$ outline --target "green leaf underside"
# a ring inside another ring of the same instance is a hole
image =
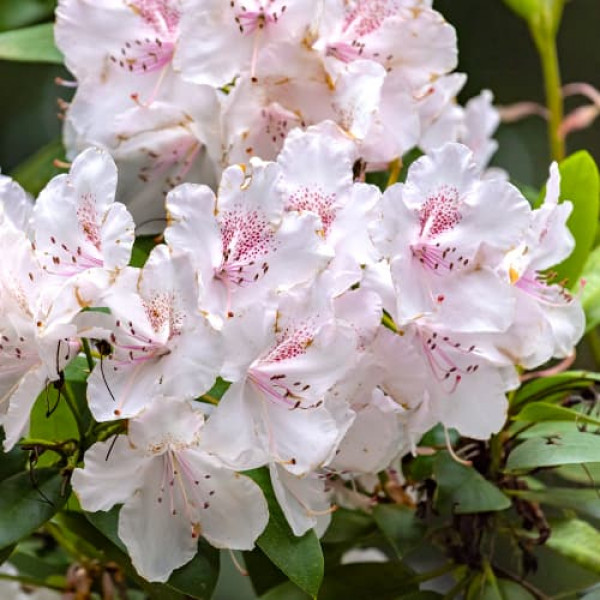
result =
[[[509,455],[506,467],[507,471],[515,471],[533,469],[541,467],[552,467],[562,465],[597,462],[600,457],[600,436],[582,432],[567,432],[554,436],[527,439]]]
[[[434,462],[434,474],[438,485],[436,495],[436,506],[452,510],[456,514],[465,514],[498,511],[504,510],[510,507],[511,500],[494,485],[485,479],[475,468],[462,465],[458,463],[446,452],[439,452]]]
[[[49,63],[63,65],[63,56],[54,43],[54,27],[52,22],[0,33],[0,60]]]
[[[324,560],[322,550],[316,534],[311,530],[301,537],[296,537],[287,522],[274,494],[268,471],[264,469],[257,469],[246,473],[262,488],[269,507],[269,522],[265,530],[257,540],[257,544],[260,548],[279,569],[294,583],[312,597],[316,598],[322,581],[324,570]]]
[[[63,478],[59,469],[51,468],[35,469],[33,474],[35,485],[28,472],[21,472],[2,481],[0,499],[0,548],[4,548],[19,541],[36,530],[51,518],[64,505],[66,498],[63,494]]]

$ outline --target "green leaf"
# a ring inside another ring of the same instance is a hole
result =
[[[16,546],[16,544],[12,544],[0,550],[0,565],[2,565],[10,556],[14,550]]]
[[[554,487],[537,490],[515,490],[512,495],[525,500],[563,509],[572,510],[581,515],[585,515],[596,519],[600,519],[600,492],[596,489],[582,489],[562,487]]]
[[[130,262],[130,266],[140,268],[144,266],[149,255],[153,248],[157,245],[156,236],[144,235],[136,237],[133,247]]]
[[[468,600],[535,600],[535,597],[521,585],[511,580],[496,578],[491,583],[487,578],[476,581],[469,591]]]
[[[575,239],[576,245],[571,255],[564,261],[551,270],[556,271],[558,280],[566,279],[570,288],[576,287],[594,243],[598,221],[600,198],[600,177],[594,159],[585,151],[579,151],[561,162],[559,169],[561,177],[560,192],[560,200],[570,200],[573,204],[573,210],[567,222],[569,228]]]
[[[0,481],[24,470],[27,463],[28,457],[27,452],[18,447],[13,448],[10,452],[6,453],[2,452],[2,443],[4,440],[4,431],[0,429]]]
[[[394,504],[380,504],[373,509],[373,516],[378,526],[390,543],[399,558],[403,556],[410,550],[417,546],[423,540],[425,532],[425,527],[422,521],[418,520],[415,515],[415,510],[406,506]]]
[[[597,247],[590,253],[584,266],[581,278],[585,283],[578,288],[586,317],[586,331],[593,329],[600,324],[600,247]]]
[[[219,552],[201,539],[198,553],[191,561],[179,569],[175,570],[165,585],[179,592],[198,599],[209,599],[212,595],[217,582],[219,571]],[[109,511],[101,511],[93,513],[84,513],[87,520],[118,548],[125,553],[128,551],[118,535],[118,522],[120,507],[114,507]]]
[[[288,579],[279,568],[276,567],[260,548],[256,547],[254,550],[244,553],[245,566],[251,580],[253,589],[259,596],[265,593],[269,590],[288,581]]]
[[[269,522],[264,532],[257,540],[257,544],[261,549],[279,569],[285,573],[289,579],[312,597],[316,598],[323,577],[324,567],[323,553],[318,538],[312,529],[301,537],[295,537],[276,499],[267,469],[256,469],[247,473],[262,489],[268,504],[270,517]]]
[[[574,422],[578,424],[586,424],[600,426],[600,419],[594,418],[588,415],[566,407],[545,402],[535,402],[525,406],[514,418],[517,421],[537,423],[547,421],[561,421]]]
[[[600,455],[600,436],[582,432],[572,432],[545,438],[534,438],[528,439],[514,449],[509,456],[506,466],[507,471],[527,470],[542,467],[550,467],[569,464],[575,464],[593,462],[597,462]]]
[[[59,469],[49,468],[45,469],[35,469],[34,474],[36,484],[35,488],[28,472],[19,473],[2,481],[2,492],[0,496],[0,548],[4,548],[19,541],[33,532],[50,519],[65,503],[67,497],[63,493],[63,478]]]
[[[38,397],[31,411],[29,438],[60,442],[71,439],[78,440],[79,434],[76,421],[63,395],[50,384]],[[57,460],[57,455],[51,452],[46,452],[39,457],[38,466],[48,466]],[[51,414],[47,417],[49,410]]]
[[[568,371],[549,377],[540,377],[528,382],[518,390],[511,405],[512,407],[519,406],[524,403],[539,400],[546,399],[556,394],[589,387],[596,382],[600,382],[600,374],[586,371]]]
[[[51,19],[55,8],[56,0],[20,0],[16,2],[12,0],[0,0],[0,31],[5,31],[20,28],[47,19]]]
[[[61,139],[56,139],[43,147],[13,170],[11,176],[26,190],[34,196],[37,196],[46,185],[51,178],[64,171],[54,165],[54,160],[58,158],[64,158],[65,152]]]
[[[63,64],[63,56],[57,48],[54,42],[54,30],[52,22],[16,30],[0,33],[0,60],[35,62],[58,64]]]
[[[439,452],[435,459],[434,466],[434,474],[438,485],[436,493],[436,505],[443,510],[450,511],[456,514],[465,514],[498,511],[505,510],[511,506],[511,500],[495,486],[484,478],[475,468],[462,465],[458,463],[446,452]]]
[[[340,508],[333,513],[331,522],[325,534],[322,539],[322,542],[328,544],[336,544],[349,542],[356,543],[362,537],[368,535],[373,532],[375,525],[372,517],[362,511]]]
[[[290,582],[286,582],[271,589],[265,594],[260,596],[260,600],[310,600],[311,596],[310,596],[299,588],[294,584]]]
[[[551,522],[552,533],[546,544],[550,548],[565,557],[585,568],[596,573],[600,574],[600,532],[587,522],[576,519],[570,519]]]
[[[336,567],[330,570],[324,580],[317,600],[339,600],[343,599],[362,600],[400,600],[407,594],[412,594],[418,592],[418,585],[413,578],[414,573],[399,563],[354,563]],[[261,600],[307,600],[309,596],[292,583],[288,582],[273,589],[261,596]]]

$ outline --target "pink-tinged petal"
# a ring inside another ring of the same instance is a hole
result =
[[[202,534],[214,547],[238,550],[250,550],[254,547],[256,539],[263,531],[267,524],[269,517],[267,503],[258,485],[248,477],[228,469],[218,461],[199,449],[192,448],[182,453],[182,459],[186,460],[191,472],[202,476],[203,493],[202,499],[206,498],[201,505],[199,501],[195,506]]]
[[[267,355],[254,365],[251,370],[264,393],[279,399],[281,404],[291,408],[298,404],[307,410],[309,406],[321,403],[325,394],[352,366],[357,346],[357,335],[351,328],[343,325],[324,325],[317,331],[312,331],[310,323],[299,322],[296,326],[290,325]]]
[[[246,470],[262,466],[268,461],[268,448],[263,447],[263,443],[259,436],[262,428],[254,421],[261,417],[256,414],[257,408],[257,399],[253,398],[253,389],[247,384],[242,382],[232,384],[220,401],[218,406],[212,413],[203,431],[201,442],[201,447],[207,452],[215,455],[229,466],[238,470]]]
[[[357,60],[347,65],[336,80],[335,89],[332,105],[337,117],[337,121],[341,127],[357,139],[364,139],[368,133],[373,124],[375,116],[380,107],[381,99],[381,93],[387,73],[384,67],[370,60]]]
[[[166,582],[173,570],[190,561],[197,553],[198,531],[192,527],[190,510],[180,482],[175,480],[172,487],[165,477],[167,457],[161,456],[150,460],[144,472],[143,487],[139,487],[127,500],[120,512],[118,534],[126,546],[136,569],[140,575],[149,581]]]
[[[114,162],[107,153],[93,147],[84,152],[75,159],[69,174],[54,178],[41,193],[34,210],[35,239],[38,255],[49,274],[71,277],[87,269],[100,267],[113,268],[122,268],[128,263],[134,237],[134,225],[131,217],[123,205],[113,204],[116,188],[117,174]]]
[[[300,536],[319,525],[325,530],[330,520],[330,515],[332,511],[329,496],[325,489],[325,479],[314,474],[302,478],[294,476],[278,465],[271,463],[269,467],[271,479],[276,498],[292,530],[296,536]]]
[[[477,96],[470,99],[465,106],[463,131],[461,132],[460,141],[466,145],[473,151],[475,159],[482,169],[486,167],[499,145],[492,137],[500,123],[500,115],[493,105],[493,94],[488,90],[484,90]]]
[[[392,459],[401,452],[406,441],[402,439],[402,431],[398,414],[405,411],[387,397],[376,403],[372,401],[357,412],[356,417],[347,434],[342,440],[334,458],[329,467],[340,472],[365,473],[377,473],[389,466]],[[377,394],[384,396],[380,391],[374,390],[373,399]]]
[[[374,291],[360,287],[360,288],[348,291],[335,299],[334,303],[336,316],[345,321],[355,330],[360,348],[365,348],[373,339],[379,329],[383,312],[382,301],[379,295]]]
[[[190,184],[184,184],[175,189],[167,195],[166,204],[168,219],[168,225],[164,234],[169,247],[176,251],[189,253],[193,258],[196,267],[199,271],[201,283],[205,284],[213,277],[214,269],[220,263],[222,252],[221,238],[218,223],[214,216],[216,211],[216,198],[211,189],[205,186]]]
[[[95,419],[101,422],[134,417],[141,412],[154,397],[160,393],[159,379],[160,371],[157,366],[158,359],[129,364],[122,364],[118,361],[105,358],[98,362],[88,379],[87,396],[90,409]]]
[[[125,206],[119,203],[115,203],[105,213],[101,230],[102,236],[102,246],[104,249],[104,265],[106,269],[113,270],[122,268],[128,265],[131,257],[131,253],[135,236],[135,225],[132,217]]]
[[[331,211],[344,203],[343,195],[348,193],[352,184],[352,167],[358,156],[356,144],[331,121],[326,121],[305,131],[296,128],[288,135],[277,161],[281,168],[281,179],[280,186],[288,210],[311,210],[320,215],[326,230],[331,226],[327,208]],[[300,192],[304,190],[316,193],[303,198]]]
[[[467,76],[461,73],[452,73],[441,77],[432,82],[428,83],[417,91],[416,96],[417,107],[420,123],[420,137],[417,145],[427,154],[448,142],[454,142],[458,140],[464,126],[464,109],[456,102],[456,98],[466,82]]]
[[[141,414],[129,422],[128,431],[130,445],[144,455],[161,455],[170,448],[178,449],[194,445],[198,442],[199,436],[204,424],[204,417],[203,413],[187,402],[179,399],[161,396],[156,398]]]
[[[201,319],[198,323],[181,335],[173,352],[162,359],[161,369],[162,377],[160,384],[163,394],[175,396],[181,398],[195,398],[209,391],[222,367],[223,361],[223,346],[221,337],[208,323],[205,319]]]
[[[25,192],[21,186],[9,177],[0,175],[0,212],[13,224],[15,228],[25,232],[28,237],[30,237],[31,231],[31,219],[33,208],[33,202],[31,197]]]
[[[453,392],[445,392],[441,386],[433,384],[429,387],[431,392],[433,412],[446,428],[456,428],[462,436],[485,440],[502,428],[506,420],[508,405],[505,393],[505,384],[499,372],[495,367],[484,365],[475,372],[464,378]]]
[[[28,430],[30,414],[37,397],[44,388],[47,382],[46,370],[42,365],[37,368],[29,371],[25,375],[19,382],[11,397],[6,414],[0,416],[0,422],[5,430],[4,451],[9,452]]]
[[[259,397],[260,406],[254,409],[263,413],[263,431],[261,442],[271,456],[271,461],[277,462],[285,469],[294,475],[301,476],[315,470],[329,462],[334,455],[340,436],[340,432],[337,421],[324,406],[302,409],[291,409],[272,402],[269,398]]]
[[[102,442],[98,442],[85,451],[84,467],[75,469],[71,481],[76,494],[84,510],[92,512],[99,511],[107,511],[117,504],[121,504],[128,500],[141,485],[145,477],[145,472],[149,465],[149,458],[132,447],[126,436],[120,435],[117,440],[111,439]]]
[[[260,69],[262,54],[272,45],[293,41],[300,43],[314,15],[316,0],[291,1],[287,0],[248,0],[244,2],[224,3],[219,0],[197,0],[183,16],[181,24],[181,39],[175,58],[175,66],[188,80],[218,87],[228,84],[237,76],[249,70],[253,77]]]
[[[374,292],[381,298],[383,309],[391,316],[394,321],[398,320],[397,302],[389,262],[386,260],[382,260],[372,265],[367,265],[364,270],[361,285],[364,288]]]

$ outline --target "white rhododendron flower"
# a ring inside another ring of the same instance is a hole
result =
[[[101,302],[110,312],[110,316],[96,312],[98,326],[106,328],[105,338],[112,348],[107,358],[97,364],[89,379],[88,394],[91,410],[97,420],[102,421],[134,416],[148,404],[157,393],[187,398],[199,396],[211,388],[222,362],[222,352],[217,334],[198,311],[197,288],[193,271],[187,255],[171,256],[167,247],[163,245],[154,249],[142,270],[128,268],[119,275]]]
[[[267,525],[268,513],[266,502],[258,486],[250,479],[231,470],[200,447],[205,422],[202,413],[185,402],[177,399],[158,397],[153,405],[130,423],[127,437],[119,438],[108,455],[110,442],[99,442],[87,451],[84,468],[76,470],[73,476],[73,486],[84,509],[92,511],[107,510],[116,504],[123,504],[119,519],[119,536],[124,542],[139,573],[150,581],[166,581],[173,570],[187,563],[197,552],[198,537],[203,537],[216,547],[246,550],[252,549],[256,539]]]
[[[107,510],[120,503],[119,532],[139,573],[151,581],[163,581],[195,555],[200,535],[216,548],[251,549],[270,517],[260,487],[240,472],[255,468],[270,474],[272,501],[278,503],[294,535],[323,534],[337,505],[368,510],[380,484],[379,475],[400,478],[404,456],[417,452],[421,437],[436,426],[482,441],[503,428],[508,408],[507,393],[519,385],[517,369],[568,356],[584,330],[581,304],[548,271],[570,253],[574,244],[566,226],[571,204],[559,201],[559,176],[553,165],[544,203],[534,211],[514,186],[483,171],[489,152],[473,136],[473,149],[451,141],[411,163],[404,182],[389,185],[384,193],[363,181],[361,146],[339,123],[327,121],[281,135],[282,151],[273,162],[254,157],[224,170],[216,193],[204,184],[177,185],[166,197],[167,226],[162,237],[154,238],[143,268],[130,266],[136,226],[128,210],[114,199],[118,183],[114,162],[104,150],[88,149],[74,160],[69,173],[55,178],[42,192],[30,218],[25,193],[4,179],[0,247],[13,259],[0,261],[0,405],[8,450],[26,433],[31,409],[40,392],[52,382],[59,391],[65,380],[64,368],[82,351],[89,368],[85,398],[97,429],[106,432],[82,452],[83,466],[73,464],[73,486],[85,511]],[[491,97],[487,94],[468,108],[473,120],[488,120]],[[13,198],[17,209],[4,207]]]

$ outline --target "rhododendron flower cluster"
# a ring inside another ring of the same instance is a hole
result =
[[[159,232],[164,217],[162,195],[185,180],[215,186],[224,168],[254,156],[273,161],[290,131],[331,119],[358,143],[360,156],[369,171],[380,170],[415,147],[428,151],[448,141],[461,141],[471,148],[480,167],[485,167],[496,146],[490,139],[500,119],[491,104],[491,93],[485,92],[462,108],[454,100],[466,81],[465,75],[452,72],[458,61],[455,29],[425,0],[253,0],[229,2],[212,0],[60,0],[57,11],[56,41],[65,56],[66,64],[77,80],[75,98],[66,112],[64,138],[70,158],[91,145],[106,148],[120,167],[119,197],[128,205],[137,222]]]
[[[84,511],[99,511],[121,504],[118,531],[138,572],[150,581],[163,581],[195,555],[200,536],[217,548],[251,550],[270,517],[262,490],[245,472],[268,468],[276,498],[295,535],[325,530],[334,505],[354,502],[345,483],[359,478],[367,483],[415,449],[422,435],[436,424],[481,441],[503,428],[507,409],[506,392],[519,386],[518,367],[532,368],[571,353],[585,326],[581,305],[547,270],[570,254],[574,242],[565,224],[572,204],[558,201],[560,180],[553,164],[543,203],[535,210],[505,178],[481,173],[491,149],[480,139],[474,148],[448,141],[412,163],[405,181],[381,190],[360,180],[353,168],[359,158],[387,162],[432,133],[424,116],[449,82],[454,64],[454,32],[426,2],[202,2],[64,2],[60,5],[58,37],[66,51],[77,32],[87,27],[115,43],[106,57],[93,44],[66,56],[80,83],[69,119],[88,142],[96,141],[114,151],[127,186],[129,162],[141,169],[143,155],[159,163],[167,152],[191,162],[210,141],[198,133],[222,112],[228,158],[242,156],[241,139],[254,140],[250,154],[267,147],[266,126],[284,134],[264,155],[225,167],[216,190],[192,182],[175,187],[165,198],[167,226],[142,268],[130,266],[136,226],[128,208],[116,201],[117,169],[108,151],[91,147],[76,157],[69,172],[52,180],[34,203],[8,178],[0,179],[0,242],[3,258],[0,262],[0,415],[7,451],[27,433],[31,407],[48,382],[60,388],[64,368],[87,353],[92,368],[87,379],[87,403],[96,423],[127,422],[114,439],[103,439],[86,448],[71,481]],[[314,83],[315,115],[290,119],[299,109],[286,105],[296,70]],[[399,103],[420,124],[407,142],[383,139],[391,131],[385,107]],[[351,111],[353,86],[378,96],[368,117]],[[256,119],[236,130],[232,114],[253,116],[241,103],[263,102]],[[99,110],[114,113],[116,126],[94,139]],[[90,100],[105,84],[115,90],[107,104]],[[416,44],[405,61],[395,62],[396,44]],[[474,120],[481,117],[483,99],[466,110]],[[284,60],[288,79],[279,86],[278,61]],[[319,115],[335,117],[313,127]],[[214,385],[227,391],[215,398]],[[371,159],[369,147],[383,152]]]

